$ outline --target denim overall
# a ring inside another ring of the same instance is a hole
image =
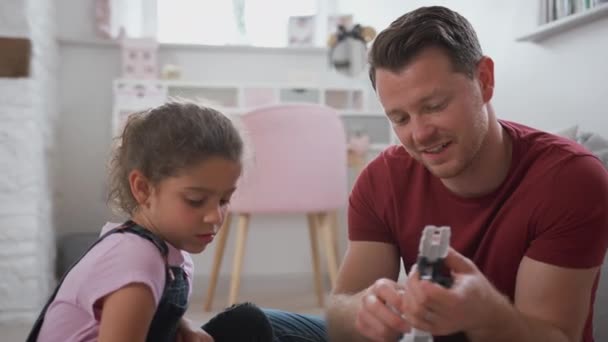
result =
[[[148,230],[142,227],[137,225],[132,221],[127,221],[122,225],[107,232],[94,243],[89,248],[78,261],[74,263],[61,279],[54,292],[48,300],[33,327],[27,339],[27,342],[36,342],[47,310],[54,299],[67,274],[94,246],[108,236],[115,233],[132,233],[150,241],[157,247],[162,255],[166,265],[166,281],[163,293],[150,326],[146,341],[151,342],[171,342],[175,341],[178,324],[187,308],[189,286],[185,272],[181,267],[168,265],[168,247],[166,243]]]

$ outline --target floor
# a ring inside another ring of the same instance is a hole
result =
[[[253,302],[262,307],[280,309],[300,313],[323,315],[323,310],[317,304],[316,297],[313,292],[291,291],[287,290],[280,293],[275,291],[271,292],[257,293],[241,293],[242,300]],[[203,302],[201,298],[194,298],[191,302],[189,310],[185,316],[194,322],[203,323],[207,321],[217,313],[222,307],[228,298],[225,293],[218,292],[214,302],[214,312],[203,312]],[[31,324],[19,323],[13,324],[0,324],[0,332],[1,340],[5,342],[21,341],[25,340],[31,326]]]
[[[317,300],[311,287],[294,285],[291,281],[289,286],[280,286],[281,290],[277,291],[277,286],[268,286],[266,291],[260,291],[261,286],[256,286],[256,290],[242,291],[239,297],[241,301],[250,301],[255,303],[262,307],[280,309],[300,313],[322,315],[324,310],[317,306]],[[203,312],[203,300],[200,296],[193,298],[186,316],[194,322],[202,324],[207,321],[219,311],[226,302],[227,298],[227,291],[220,286],[214,302],[214,312]],[[0,324],[0,340],[3,342],[19,342],[24,341],[28,332],[32,324],[15,324],[7,325]],[[606,314],[605,308],[600,305],[602,312],[597,314],[594,322],[596,341],[608,341],[608,329],[605,329],[605,322],[608,322],[608,314]],[[605,297],[600,297],[598,303],[607,302]],[[203,289],[198,289],[194,293],[204,293]]]

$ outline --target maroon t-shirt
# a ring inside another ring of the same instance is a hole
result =
[[[512,161],[507,177],[498,189],[483,197],[465,199],[452,193],[420,163],[410,157],[402,146],[393,146],[384,151],[363,170],[350,195],[348,216],[350,240],[386,242],[397,246],[407,271],[415,263],[422,230],[427,225],[446,225],[451,227],[451,246],[472,260],[498,290],[513,301],[518,267],[524,255],[535,260],[567,268],[588,268],[602,265],[608,244],[608,173],[600,161],[580,145],[570,140],[514,123],[500,120],[501,124],[513,139]],[[584,332],[584,342],[592,342],[592,304]],[[450,338],[438,338],[437,341],[467,341],[462,335]],[[597,278],[592,297],[593,304],[597,283]]]

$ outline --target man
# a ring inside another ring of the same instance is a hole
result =
[[[403,333],[415,328],[433,333],[436,341],[552,341],[559,342],[592,341],[592,316],[595,291],[608,242],[608,174],[600,161],[574,142],[518,124],[497,119],[491,101],[494,90],[494,67],[492,59],[483,55],[474,30],[465,18],[444,7],[424,7],[406,14],[396,20],[375,39],[370,54],[370,79],[402,145],[389,148],[369,164],[357,180],[349,200],[349,244],[326,315],[328,335],[331,341],[397,341]],[[446,261],[455,282],[449,289],[420,279],[414,267],[422,231],[426,225],[451,226],[451,247]],[[312,337],[306,341],[322,340],[323,323],[310,317],[267,311],[272,324],[286,336]],[[397,283],[401,258],[408,273],[407,280]]]
[[[370,54],[370,79],[402,145],[388,148],[361,173],[351,194],[349,206],[349,245],[327,313],[328,331],[331,341],[395,341],[412,327],[431,332],[437,341],[592,341],[592,318],[594,294],[608,242],[608,176],[601,162],[574,142],[511,122],[498,120],[491,104],[494,88],[494,65],[490,58],[483,55],[474,30],[465,18],[444,7],[425,7],[408,13],[397,19],[375,39]],[[451,226],[452,246],[446,261],[454,279],[454,285],[449,289],[419,279],[415,266],[405,282],[397,283],[401,257],[407,271],[415,264],[422,229],[429,224]]]

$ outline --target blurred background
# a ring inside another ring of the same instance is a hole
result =
[[[317,104],[333,108],[343,124],[348,155],[345,176],[349,189],[362,167],[386,147],[397,142],[368,81],[365,54],[375,35],[402,14],[421,6],[445,5],[461,13],[474,25],[485,54],[495,60],[496,88],[493,102],[499,117],[565,135],[583,143],[591,137],[608,137],[608,101],[606,79],[608,72],[608,4],[597,0],[483,0],[420,1],[304,0],[0,0],[0,273],[0,329],[19,341],[67,265],[97,235],[104,222],[121,220],[107,209],[106,164],[112,140],[128,113],[155,105],[174,95],[202,100],[230,115],[238,116],[262,106],[281,104]],[[307,217],[294,214],[252,215],[241,274],[240,300],[255,300],[258,304],[303,312],[323,312],[315,299]],[[209,315],[202,309],[213,263],[213,247],[195,257],[195,285],[191,307],[195,316],[204,321]],[[215,312],[226,304],[235,246],[234,236],[229,236],[224,261],[220,268],[214,308]],[[338,262],[345,251],[346,237],[345,201],[335,212],[335,241]],[[323,262],[321,271],[325,294],[331,287],[331,268]],[[599,145],[597,153],[608,164],[608,146]],[[596,322],[608,319],[605,311],[596,316]],[[605,302],[607,290],[597,294]],[[329,249],[320,251],[325,261]],[[365,30],[355,32],[356,24]]]

